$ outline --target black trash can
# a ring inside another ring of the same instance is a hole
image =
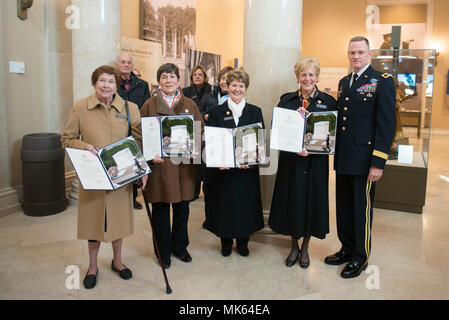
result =
[[[22,147],[23,194],[23,201],[22,206],[25,214],[31,216],[45,216],[55,214],[64,211],[67,207],[68,200],[65,195],[65,181],[64,158],[65,154],[60,141],[61,135],[54,133],[36,133],[23,136]]]

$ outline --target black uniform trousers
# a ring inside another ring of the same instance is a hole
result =
[[[171,203],[173,210],[173,222],[170,228],[170,203],[152,203],[152,215],[154,226],[154,232],[157,238],[162,259],[165,261],[169,260],[172,252],[179,254],[185,252],[189,242],[188,233],[189,201],[181,201],[180,203]],[[157,253],[153,238],[154,251],[157,256]]]
[[[375,190],[375,183],[368,181],[367,176],[351,175],[340,174],[336,173],[336,212],[338,236],[342,246],[342,250],[352,255],[352,258],[362,264],[368,261],[371,249],[371,236],[373,212],[372,203],[373,205]]]

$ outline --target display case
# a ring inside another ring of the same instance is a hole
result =
[[[425,202],[430,136],[431,117],[433,94],[433,86],[435,63],[435,49],[411,49],[399,50],[371,50],[373,68],[381,72],[389,73],[394,76],[396,88],[396,133],[382,178],[376,184],[376,189],[374,207],[417,213],[421,213]]]

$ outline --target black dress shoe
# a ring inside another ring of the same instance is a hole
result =
[[[336,253],[325,258],[324,262],[327,264],[332,265],[340,265],[344,263],[349,262],[352,260],[352,256],[344,251],[342,250],[340,250],[340,251]]]
[[[113,259],[111,263],[111,268],[114,272],[118,272],[120,277],[125,280],[127,280],[131,278],[132,277],[132,273],[130,269],[128,269],[125,265],[124,268],[125,269],[119,270],[114,266],[113,261]]]
[[[98,275],[98,268],[97,271],[95,275],[91,274],[89,276],[86,272],[86,275],[83,281],[84,287],[87,289],[91,289],[95,287],[96,283],[96,279]]]
[[[135,200],[134,199],[133,204],[134,209],[135,209],[139,210],[143,208],[142,204]]]
[[[367,262],[363,263],[361,263],[357,261],[351,261],[351,262],[347,264],[343,270],[342,269],[341,276],[343,278],[353,278],[358,277],[361,273],[363,271],[367,268],[368,263]]]
[[[180,254],[176,254],[178,253],[173,252],[174,256],[181,260],[182,261],[187,263],[192,261],[192,257],[190,255],[187,250]]]

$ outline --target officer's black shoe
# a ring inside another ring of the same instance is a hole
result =
[[[133,203],[134,209],[135,209],[139,210],[143,208],[141,203],[140,203],[136,200],[134,200]]]
[[[175,256],[182,261],[187,263],[192,261],[192,258],[186,249],[185,251],[179,254],[174,252],[173,251],[174,256]]]
[[[367,262],[363,263],[361,263],[357,261],[351,261],[351,262],[347,264],[341,273],[341,278],[347,278],[345,279],[358,277],[361,273],[363,271],[367,268],[368,263]]]
[[[336,253],[325,258],[324,262],[327,264],[332,265],[340,265],[344,263],[349,262],[352,260],[352,256],[344,251],[342,250],[340,250],[340,251]]]

